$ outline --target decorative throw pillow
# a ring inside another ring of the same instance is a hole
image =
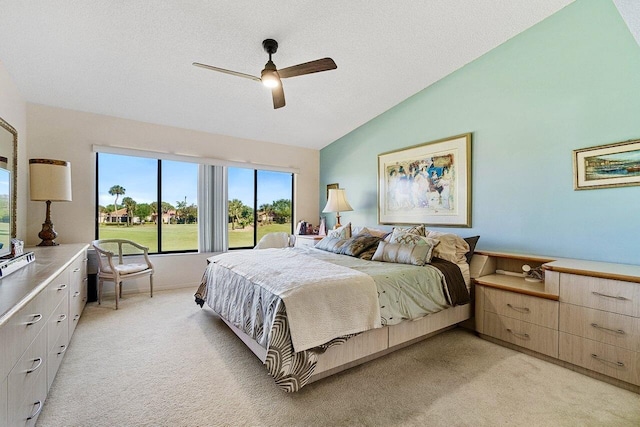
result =
[[[318,242],[314,247],[314,248],[338,254],[341,253],[343,247],[350,239],[343,239],[327,236]]]
[[[372,260],[373,256],[375,253],[377,249],[377,245],[374,245],[368,248],[358,255],[358,258],[369,261]]]
[[[466,253],[469,252],[469,244],[461,237],[451,233],[445,233],[427,230],[426,233],[427,237],[436,239],[441,242],[434,249],[433,256],[447,260],[456,264],[466,263]]]
[[[342,247],[341,254],[357,257],[366,250],[371,247],[376,247],[381,238],[379,237],[366,234],[358,234],[347,241]]]
[[[374,261],[389,262],[416,265],[417,266],[423,266],[428,263],[431,259],[433,247],[429,245],[410,245],[394,243],[388,243],[383,241],[378,244],[377,249],[373,256],[372,260]]]
[[[374,236],[380,237],[381,238],[385,238],[390,232],[381,229],[366,227],[362,227],[357,234],[368,234]]]
[[[475,248],[480,237],[481,236],[475,236],[471,237],[464,238],[464,239],[467,243],[469,246],[469,250],[465,255],[468,264],[470,264],[472,256],[473,256],[475,249]]]
[[[396,227],[394,227],[392,233],[389,234],[385,239],[385,241],[390,242],[391,240],[391,236],[396,232],[400,233],[400,232],[418,235],[419,236],[426,236],[425,231],[424,225],[416,225],[418,226],[413,226],[408,228]]]
[[[341,239],[349,239],[351,236],[351,223],[342,226],[336,229],[332,230],[331,230],[327,233],[327,237],[329,237]]]
[[[430,244],[433,246],[437,245],[438,241],[435,239],[428,238],[403,229],[395,228],[387,242],[392,243],[409,244],[418,245]]]

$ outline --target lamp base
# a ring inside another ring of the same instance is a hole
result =
[[[53,240],[59,235],[54,231],[54,226],[50,218],[50,207],[51,201],[46,201],[47,208],[46,211],[46,217],[45,221],[42,225],[42,229],[37,236],[43,240],[36,246],[55,246],[60,245]]]

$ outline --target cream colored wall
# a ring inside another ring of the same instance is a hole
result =
[[[26,197],[21,196],[27,193],[27,181],[25,165],[27,164],[27,130],[26,103],[20,92],[10,76],[4,67],[3,63],[0,60],[0,117],[16,129],[18,136],[18,175],[17,179],[18,189],[17,216],[17,237],[24,240],[26,231],[26,223],[24,219],[26,215]]]
[[[27,103],[27,127],[29,135],[28,158],[40,157],[70,161],[72,170],[73,201],[52,203],[52,220],[59,236],[55,241],[62,243],[89,242],[94,239],[95,227],[95,155],[92,151],[93,144],[114,146],[227,160],[231,161],[296,168],[300,171],[296,178],[294,218],[314,218],[318,217],[319,151],[270,143],[260,142],[123,119],[107,116]],[[160,255],[152,258],[159,272],[154,281],[158,289],[194,284],[200,280],[207,254],[191,254],[187,255]],[[33,245],[39,242],[37,236],[45,216],[45,203],[27,201],[26,243]],[[148,288],[148,283],[141,279],[138,287],[142,291]]]

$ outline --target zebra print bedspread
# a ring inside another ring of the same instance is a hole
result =
[[[217,269],[214,277],[213,268],[208,267],[203,276],[201,284],[195,295],[196,302],[201,306],[206,302],[212,310],[252,338],[267,351],[265,366],[280,388],[288,392],[295,392],[307,384],[315,369],[319,356],[332,346],[343,343],[357,334],[338,337],[323,345],[299,352],[294,352],[285,305],[281,299],[260,287],[226,269]],[[443,266],[436,262],[434,266],[438,268],[442,277],[422,303],[423,309],[426,302],[432,304],[433,294],[440,293],[438,306],[428,310],[434,312],[449,306],[469,303],[469,295],[460,270],[454,264]],[[389,295],[400,295],[406,291],[409,298],[413,300],[418,296],[415,290],[406,289],[406,267],[397,266],[405,274],[398,288],[389,293],[391,283],[382,284],[377,281],[380,304],[384,305],[390,302]],[[342,258],[340,262],[353,263],[346,256],[322,254],[317,250],[319,257],[333,256]],[[384,324],[396,323],[384,318],[390,308],[381,307],[388,311],[382,314]],[[402,318],[415,318],[403,311]],[[399,313],[398,308],[393,308],[393,313]],[[379,266],[384,269],[393,265]],[[408,306],[405,300],[401,306]],[[372,262],[357,260],[363,263]]]

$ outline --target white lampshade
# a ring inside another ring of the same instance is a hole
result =
[[[71,173],[71,167],[70,162],[58,160],[40,159],[29,159],[30,173],[30,199],[33,201],[72,201]]]
[[[329,189],[329,194],[327,203],[325,207],[322,212],[326,213],[329,212],[338,212],[353,211],[353,209],[348,202],[346,198],[346,194],[344,189]]]

